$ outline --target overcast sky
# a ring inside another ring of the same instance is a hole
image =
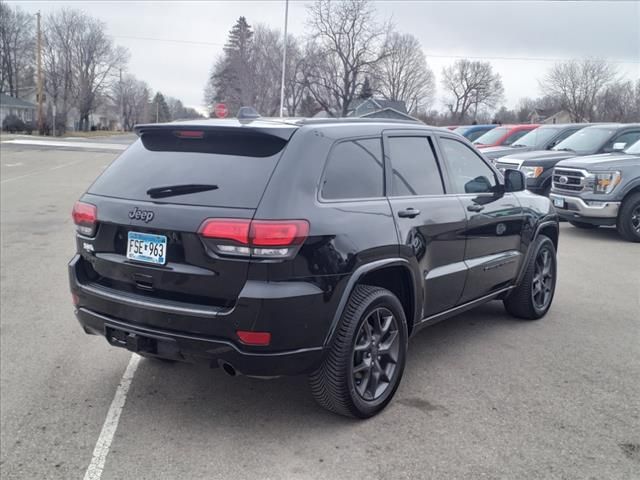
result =
[[[495,69],[502,75],[507,105],[513,108],[521,97],[539,95],[538,81],[555,59],[590,56],[602,57],[616,62],[621,75],[634,79],[640,78],[640,1],[580,2],[514,2],[454,1],[440,2],[395,0],[374,2],[381,19],[391,17],[398,31],[413,34],[420,40],[430,65],[436,75],[438,88],[442,68],[460,57],[471,57],[491,61]],[[44,15],[61,7],[77,8],[103,20],[117,44],[127,47],[131,53],[129,71],[149,84],[153,89],[182,100],[184,104],[202,109],[203,91],[213,60],[221,50],[229,30],[239,16],[244,15],[250,24],[262,23],[282,29],[285,0],[243,1],[91,1],[18,1],[9,2],[31,12],[41,11]],[[308,2],[291,0],[289,10],[289,31],[298,36],[304,36]],[[440,89],[436,98],[443,97]]]

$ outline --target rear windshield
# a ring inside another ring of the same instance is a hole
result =
[[[209,133],[202,139],[178,139],[169,132],[156,133],[145,133],[103,172],[90,188],[88,193],[131,200],[143,200],[177,204],[253,208],[257,206],[286,142],[280,138],[266,135],[245,133],[239,134]],[[206,191],[169,196],[154,200],[147,192],[151,189],[194,184],[199,185],[211,185],[217,187]]]

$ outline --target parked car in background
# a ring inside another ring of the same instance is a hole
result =
[[[538,128],[539,124],[524,124],[522,125],[502,125],[492,129],[473,141],[474,147],[483,149],[487,147],[504,145],[506,146],[510,146],[530,131]]]
[[[450,126],[446,126],[442,128],[445,128],[449,130],[454,130],[460,127],[457,125],[452,125]]]
[[[640,139],[640,124],[601,124],[585,127],[564,140],[550,150],[518,153],[503,157],[495,162],[499,170],[512,169],[521,169],[527,178],[527,189],[535,193],[547,196],[551,189],[551,177],[554,166],[559,162],[573,157],[615,152],[620,152]]]
[[[472,142],[480,137],[489,131],[494,129],[499,125],[493,124],[486,124],[484,125],[474,125],[460,126],[454,129],[453,128],[454,132],[459,134],[463,136],[468,140]]]
[[[622,152],[573,158],[559,162],[554,169],[552,177],[552,188],[550,196],[559,215],[577,228],[590,229],[605,225],[616,225],[618,231],[624,239],[634,242],[640,242],[640,140]]]
[[[543,125],[527,133],[518,140],[509,146],[505,145],[483,148],[481,153],[492,160],[494,160],[513,153],[520,153],[529,151],[546,150],[550,149],[577,131],[589,125],[590,124],[554,124],[550,125]]]

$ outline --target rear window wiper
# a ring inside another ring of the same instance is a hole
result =
[[[215,190],[219,188],[217,185],[209,184],[183,184],[181,185],[177,185],[158,187],[148,189],[146,192],[151,198],[161,198],[202,192],[206,191]]]
[[[558,149],[554,148],[555,151],[563,151],[576,153],[574,152],[576,151],[570,148],[564,147],[566,148],[562,148]]]
[[[528,145],[522,144],[512,144],[511,146],[516,148],[525,147]]]

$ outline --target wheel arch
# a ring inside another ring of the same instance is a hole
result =
[[[325,347],[330,343],[349,299],[356,286],[365,284],[384,288],[395,294],[401,303],[407,320],[408,333],[411,334],[415,321],[419,316],[419,305],[421,305],[421,294],[411,268],[409,261],[401,258],[392,258],[372,262],[361,266],[353,272],[343,292],[324,343]]]
[[[640,193],[640,179],[639,179],[634,186],[633,186],[628,190],[625,192],[620,204],[622,206],[624,203],[630,196],[635,194]]]
[[[521,282],[526,271],[526,267],[533,253],[533,246],[536,240],[540,235],[544,235],[550,238],[553,243],[556,250],[558,249],[559,237],[559,223],[555,220],[548,221],[545,221],[538,224],[532,237],[526,252],[525,257],[521,265],[515,286],[520,285]]]

